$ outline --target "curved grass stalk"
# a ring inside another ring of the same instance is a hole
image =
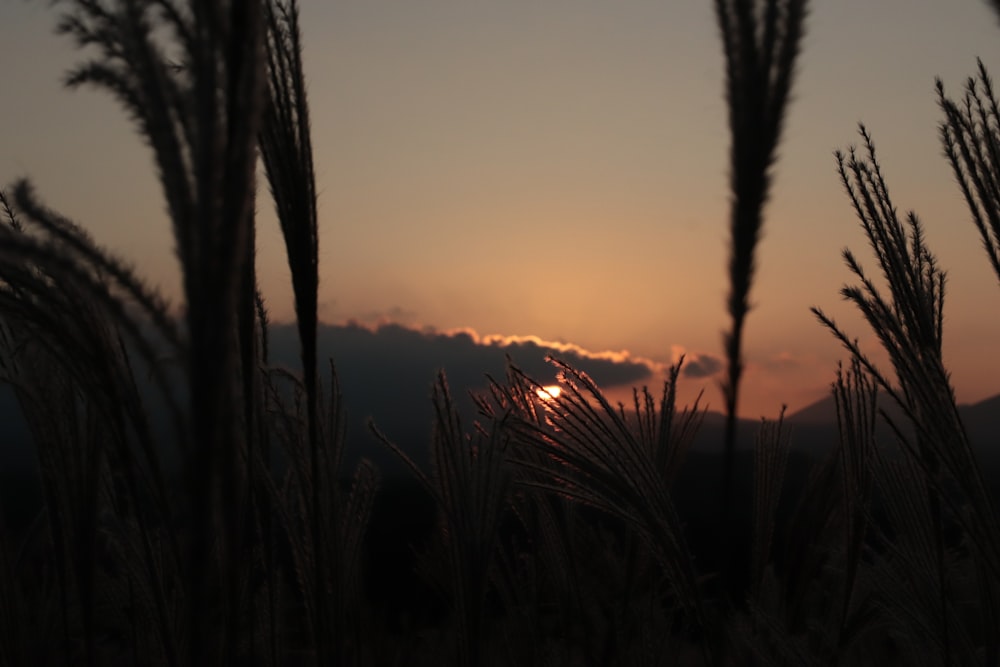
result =
[[[292,281],[306,401],[310,468],[312,468],[311,528],[317,580],[327,565],[326,545],[323,538],[321,497],[323,487],[337,484],[336,478],[322,478],[319,425],[319,406],[316,347],[318,276],[318,235],[316,191],[299,19],[298,2],[291,0],[287,2],[268,2],[264,8],[267,32],[264,44],[267,67],[267,97],[259,134],[260,151],[284,239]],[[316,587],[314,605],[316,615],[315,638],[320,664],[332,660],[333,642],[339,630],[331,625],[331,605],[338,605],[322,587]]]
[[[407,465],[436,501],[443,515],[451,588],[458,624],[457,643],[459,664],[474,667],[484,663],[484,628],[486,597],[501,517],[509,503],[510,474],[506,464],[508,435],[497,423],[487,430],[477,430],[470,436],[463,431],[461,420],[442,372],[433,386],[434,427],[431,442],[432,471],[427,474],[400,448],[371,426],[377,437]]]
[[[560,395],[532,401],[543,387],[512,366],[507,388],[494,384],[493,392],[507,409],[499,421],[514,435],[512,455],[522,474],[521,484],[563,496],[603,510],[633,528],[651,549],[672,590],[672,603],[689,615],[695,628],[709,635],[700,645],[710,663],[718,629],[710,624],[697,573],[684,538],[684,532],[670,497],[669,481],[682,454],[704,414],[695,406],[678,414],[675,408],[675,386],[680,366],[673,367],[658,405],[645,390],[642,399],[635,398],[636,414],[629,415],[622,406],[614,408],[589,376],[558,360],[549,359],[559,369]]]
[[[860,159],[852,148],[848,156],[837,152],[838,167],[842,181],[876,257],[890,291],[885,298],[849,250],[844,250],[844,260],[861,285],[844,287],[841,295],[859,309],[891,359],[897,382],[892,384],[834,322],[818,309],[812,310],[824,325],[831,330],[874,381],[898,403],[916,431],[912,437],[890,421],[915,469],[922,471],[933,534],[941,624],[939,629],[942,660],[951,661],[958,629],[949,622],[948,582],[950,575],[946,555],[945,521],[957,521],[976,548],[976,559],[995,564],[1000,554],[1000,538],[994,507],[962,423],[942,356],[944,288],[946,279],[926,245],[921,224],[912,212],[903,225],[889,196],[870,134],[862,125],[860,131],[868,158]],[[987,590],[995,587],[996,579],[984,583]],[[959,498],[949,486],[960,490]]]

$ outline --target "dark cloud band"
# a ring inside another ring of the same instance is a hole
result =
[[[320,358],[332,358],[343,377],[357,377],[358,381],[428,385],[439,370],[444,369],[453,385],[472,388],[486,385],[486,373],[499,378],[504,372],[508,356],[527,373],[542,382],[554,381],[556,371],[544,360],[550,355],[561,359],[587,373],[601,386],[613,386],[645,382],[661,369],[655,362],[631,356],[626,352],[592,352],[575,345],[548,341],[529,336],[480,336],[474,331],[466,329],[451,331],[419,330],[397,324],[384,324],[374,327],[349,322],[343,325],[321,325],[318,337]],[[290,325],[277,325],[271,331],[273,361],[296,368],[298,353],[295,331]]]

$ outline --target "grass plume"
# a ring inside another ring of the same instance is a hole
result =
[[[750,294],[755,268],[755,253],[762,232],[765,206],[771,188],[771,170],[781,136],[802,38],[807,7],[807,0],[715,0],[716,16],[722,38],[726,72],[726,93],[731,141],[730,158],[730,186],[731,190],[729,280],[730,291],[726,303],[731,325],[723,338],[727,367],[726,378],[722,385],[727,415],[726,435],[724,440],[723,511],[721,530],[729,532],[732,509],[733,467],[740,385],[745,363],[742,356],[744,324],[750,308]]]

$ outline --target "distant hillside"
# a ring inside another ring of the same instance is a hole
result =
[[[388,475],[408,475],[395,457],[370,434],[367,424],[370,417],[395,442],[408,451],[418,462],[426,461],[427,444],[431,429],[432,409],[429,398],[430,376],[426,383],[413,382],[383,383],[373,382],[360,371],[346,365],[339,378],[347,412],[349,446],[348,463],[363,457],[372,459]],[[8,479],[33,476],[36,462],[27,430],[10,387],[0,387],[0,475]],[[835,402],[831,396],[816,402],[786,417],[793,451],[811,458],[820,458],[837,444],[838,438]],[[973,404],[960,406],[960,412],[971,440],[988,468],[1000,471],[1000,395]],[[692,453],[711,457],[722,453],[725,416],[716,412],[708,412],[691,446]],[[737,431],[737,450],[751,451],[760,426],[760,420],[741,419]],[[478,416],[463,387],[453,385],[453,392],[461,408],[466,426],[470,427]],[[878,432],[881,441],[888,444],[894,440],[891,430],[883,424]],[[879,403],[903,423],[900,412],[890,401],[884,399]]]
[[[967,433],[983,464],[990,469],[1000,471],[1000,394],[976,403],[959,405],[959,412]],[[788,417],[787,421],[793,429],[793,442],[805,444],[820,451],[827,451],[836,444],[838,439],[836,405],[834,399],[830,396],[808,406]],[[905,425],[906,420],[900,408],[883,396],[879,401],[879,408],[885,410],[898,424]],[[895,440],[894,434],[881,418],[876,432],[880,442],[888,444]]]
[[[839,438],[835,400],[830,395],[784,418],[789,430],[793,449],[805,455],[819,457],[832,449],[837,443]],[[959,405],[959,411],[968,435],[982,462],[1000,471],[1000,394],[973,404]],[[725,419],[721,413],[709,412],[705,417],[703,426],[693,444],[693,450],[703,453],[721,453]],[[737,435],[737,449],[742,450],[752,447],[760,426],[760,421],[742,419],[739,423]],[[888,398],[880,398],[878,407],[885,410],[898,424],[907,424],[902,411]],[[888,444],[895,440],[892,429],[880,419],[877,432],[880,442]]]

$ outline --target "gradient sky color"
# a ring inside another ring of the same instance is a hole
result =
[[[321,316],[327,321],[393,322],[442,330],[468,327],[484,335],[527,335],[669,363],[678,353],[719,356],[724,317],[728,147],[720,45],[710,0],[354,0],[302,0],[321,218]],[[873,269],[864,238],[839,184],[832,152],[856,142],[856,123],[863,120],[873,133],[895,203],[901,211],[915,210],[926,226],[928,242],[949,274],[945,340],[947,359],[960,401],[975,401],[1000,392],[1000,292],[937,141],[936,75],[956,97],[979,58],[1000,73],[1000,23],[982,0],[814,0],[767,220],[745,344],[749,360],[741,412],[746,416],[774,415],[783,402],[793,410],[824,396],[843,351],[808,311],[819,304],[873,351],[875,342],[837,293],[849,276],[839,252],[848,245]],[[164,208],[148,151],[116,104],[104,92],[63,90],[61,75],[82,56],[52,31],[57,14],[42,0],[0,0],[0,62],[4,62],[4,103],[0,107],[0,184],[29,175],[48,204],[74,218],[179,302],[179,280]],[[267,199],[262,198],[259,262],[262,285],[275,320],[289,319],[292,311],[281,238]],[[685,398],[704,387],[711,406],[723,406],[713,379],[686,382]]]

